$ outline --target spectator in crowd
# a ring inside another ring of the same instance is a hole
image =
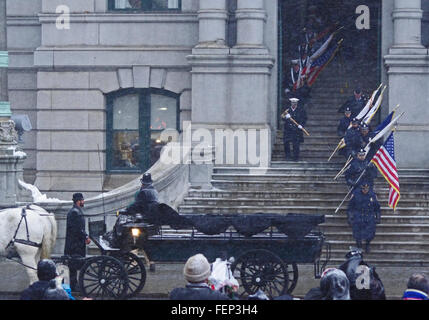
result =
[[[407,284],[407,288],[404,293],[402,299],[403,300],[429,300],[429,285],[428,280],[425,276],[425,275],[418,273],[411,275]]]
[[[350,300],[350,284],[348,279],[346,275],[342,270],[335,268],[327,268],[322,274],[320,282],[320,286],[312,289],[305,295],[304,300]]]
[[[21,300],[70,300],[69,296],[64,289],[56,285],[56,278],[58,275],[55,264],[52,260],[48,259],[44,259],[38,262],[37,269],[37,275],[39,280],[35,282],[22,292],[21,296]]]
[[[229,297],[218,291],[213,290],[208,284],[208,279],[211,274],[211,267],[206,257],[202,254],[198,254],[189,258],[185,264],[183,272],[185,280],[188,282],[185,288],[174,288],[170,294],[170,300],[229,300]]]

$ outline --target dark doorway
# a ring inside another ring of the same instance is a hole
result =
[[[340,30],[335,35],[332,44],[342,39],[341,47],[321,72],[325,70],[336,68],[335,75],[340,79],[344,80],[342,86],[338,91],[347,94],[352,94],[355,87],[360,86],[365,94],[369,95],[380,85],[381,72],[381,0],[305,0],[301,1],[279,0],[279,105],[279,113],[287,104],[291,94],[284,92],[293,81],[291,75],[292,61],[300,58],[303,48],[302,44],[311,39],[316,39],[311,42],[310,54],[322,46],[334,30]],[[311,86],[323,86],[318,77]],[[307,102],[311,103],[311,97]]]

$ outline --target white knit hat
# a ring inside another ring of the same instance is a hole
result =
[[[185,264],[183,273],[185,278],[188,282],[195,283],[200,283],[206,280],[211,275],[210,265],[206,257],[200,253],[189,258]]]

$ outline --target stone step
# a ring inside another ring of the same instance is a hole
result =
[[[418,234],[422,233],[427,234],[429,233],[429,224],[408,224],[388,223],[384,223],[382,218],[381,224],[377,225],[377,234],[388,233],[414,233]],[[340,223],[326,223],[320,225],[321,230],[325,232],[340,232],[347,229],[351,230],[350,226]]]
[[[420,241],[381,241],[374,239],[371,243],[371,249],[381,251],[385,250],[390,252],[400,249],[401,251],[414,252],[424,252],[429,254],[429,243]],[[345,241],[339,240],[327,239],[327,241],[330,245],[332,250],[339,252],[343,250],[344,254],[347,253],[348,249],[356,245],[355,241]]]
[[[328,173],[305,171],[298,171],[296,172],[269,172],[265,174],[252,174],[230,173],[213,173],[212,178],[214,180],[244,181],[259,181],[268,183],[270,182],[287,181],[291,180],[300,183],[323,181],[326,182],[333,182],[333,179],[338,172],[332,171]],[[414,185],[418,182],[421,187],[427,187],[423,190],[429,190],[429,177],[426,175],[413,175],[404,173],[399,175],[400,186],[407,186],[411,184]],[[378,185],[382,183],[387,183],[382,175],[379,175],[375,180],[375,184]],[[340,178],[335,182],[344,184],[344,178]]]
[[[281,190],[284,188],[290,188],[292,187],[307,191],[322,190],[330,190],[338,192],[344,192],[346,189],[345,183],[333,181],[331,177],[330,179],[313,181],[304,181],[288,179],[284,181],[270,181],[244,180],[242,181],[238,180],[234,181],[230,180],[212,180],[211,183],[213,187],[224,190],[258,190],[262,189],[269,190]],[[429,186],[429,183],[423,183],[416,185],[413,181],[408,182],[400,180],[401,190],[408,192],[417,191],[428,190]],[[387,183],[380,180],[376,180],[375,187],[377,193],[388,192]]]
[[[188,197],[204,199],[219,198],[224,200],[233,199],[268,199],[266,200],[275,199],[318,199],[322,200],[329,199],[329,200],[336,199],[342,200],[344,196],[344,192],[340,194],[329,191],[312,191],[311,193],[300,190],[296,188],[291,188],[286,190],[268,191],[253,191],[215,190],[217,189],[204,191],[192,189],[188,192]],[[411,193],[405,192],[401,192],[401,202],[406,200],[420,202],[424,201],[429,202],[429,192],[415,192]],[[387,199],[387,194],[383,194],[379,193],[377,196],[380,201]]]
[[[295,162],[280,160],[282,161],[272,161],[270,167],[273,168],[322,168],[320,169],[327,168],[335,168],[340,170],[344,165],[345,161],[345,160],[341,164],[330,162],[326,160],[320,161],[303,161]]]
[[[203,214],[234,214],[259,213],[263,212],[284,214],[291,213],[314,214],[334,214],[338,206],[323,207],[317,206],[256,206],[248,205],[244,206],[218,205],[214,206],[210,205],[187,205],[181,204],[178,210],[182,213],[190,214],[194,213]],[[405,208],[397,206],[395,213],[401,216],[427,216],[427,208],[411,207]],[[381,215],[392,215],[393,210],[381,203]],[[344,204],[336,214],[341,215],[346,215],[347,208]]]
[[[183,204],[188,205],[209,205],[216,206],[220,204],[231,206],[247,206],[245,205],[254,206],[295,206],[302,207],[307,205],[312,206],[318,205],[321,208],[338,206],[342,201],[341,194],[336,197],[329,199],[316,199],[318,198],[307,199],[242,199],[209,198],[197,198],[189,197],[185,198]],[[398,206],[405,208],[411,207],[414,208],[429,208],[429,203],[427,200],[423,199],[419,201],[413,200],[406,200],[401,198]],[[388,194],[382,197],[377,197],[380,204],[388,203]],[[347,206],[348,202],[345,202],[344,205]]]
[[[373,239],[381,242],[388,241],[395,239],[395,241],[420,241],[427,242],[429,239],[429,233],[403,232],[376,232],[376,237]],[[351,242],[355,242],[354,238],[353,238],[350,226],[348,229],[343,232],[331,231],[329,230],[324,233],[327,239],[332,239]]]
[[[364,253],[364,258],[367,263],[373,266],[379,267],[384,265],[391,266],[405,266],[409,267],[418,266],[429,266],[429,257],[428,255],[418,251],[393,250],[391,251],[376,250],[371,247],[371,253],[368,254]],[[330,264],[339,265],[344,262],[344,258],[347,250],[338,249],[340,250],[332,250],[331,255]]]
[[[299,176],[305,174],[313,176],[315,175],[322,176],[326,175],[330,175],[338,173],[338,166],[326,166],[325,168],[309,167],[274,167],[266,169],[260,169],[261,173],[258,175],[262,177],[266,175],[268,179],[273,176],[286,175],[290,176],[291,175],[295,176],[295,175]],[[222,174],[227,175],[229,174],[234,176],[241,175],[246,175],[252,178],[257,176],[258,169],[251,169],[248,167],[224,167],[218,166],[213,169],[214,174]],[[399,169],[398,172],[400,178],[408,179],[412,179],[427,178],[429,183],[429,170],[425,169]]]

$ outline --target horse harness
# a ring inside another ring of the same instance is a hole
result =
[[[6,247],[7,250],[10,247],[14,246],[15,243],[18,243],[26,245],[33,246],[39,248],[42,246],[42,243],[37,243],[33,241],[30,240],[30,237],[28,227],[27,216],[26,209],[29,209],[29,206],[22,208],[21,214],[21,218],[19,222],[18,226],[12,239]],[[25,223],[26,233],[26,240],[22,239],[16,239],[17,234],[21,225],[22,221],[26,222]]]

